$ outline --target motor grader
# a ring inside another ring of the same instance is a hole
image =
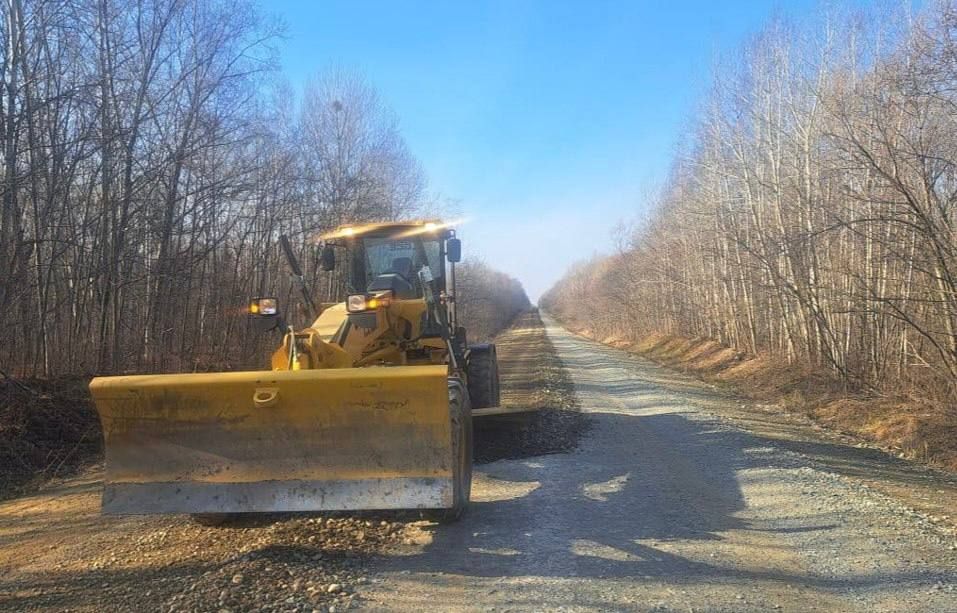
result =
[[[248,310],[258,328],[279,330],[282,340],[270,360],[271,370],[209,373],[96,377],[89,385],[103,426],[106,461],[102,510],[111,514],[189,513],[209,523],[236,513],[400,509],[437,509],[448,518],[457,518],[469,502],[472,465],[472,408],[495,410],[499,403],[498,369],[494,344],[469,345],[455,309],[455,263],[461,259],[461,244],[453,229],[435,221],[346,225],[323,237],[321,267],[342,276],[348,291],[345,301],[314,308],[311,293],[303,284],[303,300],[316,317],[308,327],[296,328],[286,321],[274,297],[253,298]],[[281,241],[298,280],[303,275],[285,236]]]

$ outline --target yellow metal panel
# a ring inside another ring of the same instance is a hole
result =
[[[345,320],[348,314],[346,310],[345,302],[326,307],[310,327],[319,333],[323,340],[329,342]]]
[[[167,512],[162,500],[182,490],[196,494],[175,510],[183,512],[204,512],[213,508],[203,501],[207,493],[231,497],[241,483],[242,497],[221,508],[232,510],[284,510],[285,482],[299,496],[288,510],[351,508],[348,501],[328,493],[334,491],[349,497],[361,491],[356,508],[394,508],[397,501],[414,501],[418,491],[434,507],[437,496],[443,498],[453,471],[446,366],[409,366],[335,369],[109,377],[93,379],[90,387],[105,432],[107,492],[126,486],[137,496],[130,512],[151,512],[150,505]],[[268,489],[270,502],[242,504]],[[313,501],[301,491],[321,491]],[[133,486],[151,484],[157,487],[143,491]],[[408,486],[400,497],[397,488]],[[157,494],[151,504],[150,492]]]
[[[273,370],[303,370],[327,368],[347,368],[353,366],[353,360],[342,348],[335,344],[322,340],[318,332],[311,327],[299,332],[286,334],[281,345],[271,356],[271,365]],[[290,344],[296,342],[297,352],[290,369]]]

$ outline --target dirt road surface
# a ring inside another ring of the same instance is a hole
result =
[[[875,451],[827,442],[795,426],[781,427],[707,386],[628,354],[570,334],[546,319],[548,333],[574,384],[579,404],[593,421],[576,452],[497,462],[482,466],[473,487],[474,506],[458,525],[425,528],[416,546],[408,546],[380,563],[378,575],[363,593],[367,608],[382,610],[612,611],[617,610],[705,611],[957,611],[957,542],[950,517],[930,517],[882,493],[881,488],[907,490],[912,499],[955,510],[957,492],[954,479],[899,462]]]
[[[551,409],[524,430],[481,428],[476,441],[484,449],[473,489],[473,507],[459,524],[441,525],[406,517],[271,516],[225,528],[204,528],[182,517],[120,518],[99,516],[99,470],[0,504],[0,611],[341,611],[346,609],[412,611],[957,611],[957,542],[952,514],[957,507],[957,479],[830,438],[627,353],[576,337],[546,319],[550,345],[533,314],[500,339],[506,401]]]

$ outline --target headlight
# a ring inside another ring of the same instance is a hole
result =
[[[348,312],[354,313],[372,310],[382,307],[388,307],[391,303],[392,295],[392,291],[385,291],[373,295],[361,294],[350,295],[347,297],[346,306]]]
[[[367,299],[365,295],[357,294],[359,295],[352,295],[348,296],[346,306],[348,312],[360,312],[366,310]]]
[[[278,302],[276,298],[273,298],[256,298],[251,301],[248,311],[251,315],[270,316],[278,314]]]

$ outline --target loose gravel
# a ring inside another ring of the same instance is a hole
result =
[[[375,581],[361,590],[371,610],[413,611],[431,606],[454,611],[774,611],[957,612],[957,543],[950,513],[926,515],[873,485],[890,482],[957,502],[949,480],[932,473],[913,473],[876,452],[816,438],[798,429],[782,428],[768,416],[749,416],[754,429],[742,427],[736,400],[688,377],[615,349],[571,335],[546,319],[549,335],[572,380],[582,411],[592,422],[573,453],[495,461],[479,468],[473,493],[476,502],[460,524],[427,530],[422,544],[383,561]]]
[[[206,528],[183,518],[141,520],[136,526],[120,520],[113,535],[100,533],[57,554],[58,544],[48,544],[42,571],[20,572],[10,582],[5,581],[0,601],[0,610],[218,611],[344,611],[359,605],[355,590],[368,581],[364,564],[369,556],[404,542],[408,521],[358,517],[274,516],[240,520],[227,527]]]

